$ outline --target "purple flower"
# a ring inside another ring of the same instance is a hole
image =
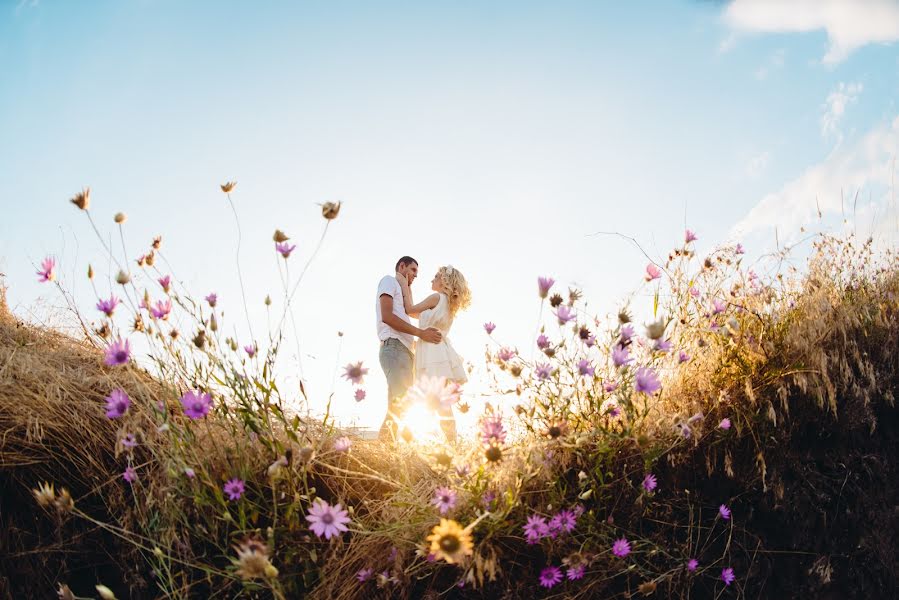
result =
[[[130,398],[123,389],[114,389],[106,399],[106,416],[111,419],[116,419],[125,415],[130,405]]]
[[[729,418],[723,418],[718,425],[720,429],[729,430],[731,427],[731,422]]]
[[[191,479],[195,478],[195,473],[194,469],[188,467],[184,469],[184,475]]]
[[[333,449],[337,452],[346,452],[351,448],[352,443],[349,437],[344,436],[337,438],[334,442]]]
[[[654,349],[659,352],[666,353],[672,349],[673,345],[670,340],[664,340],[658,339],[655,344]]]
[[[128,466],[123,473],[123,477],[129,484],[133,484],[138,478],[137,474],[135,470],[132,466]]]
[[[571,320],[575,319],[575,315],[568,306],[564,305],[560,305],[555,313],[558,319],[559,325],[564,325]]]
[[[700,291],[695,287],[689,287],[689,292],[692,297],[696,298],[700,296]]]
[[[550,346],[550,342],[546,335],[542,334],[537,338],[537,345],[539,349],[544,350]]]
[[[573,511],[566,509],[560,511],[550,520],[549,525],[550,531],[559,532],[571,533],[576,527],[577,523],[577,519]]]
[[[457,494],[453,489],[444,486],[436,489],[431,502],[434,506],[438,508],[441,515],[445,515],[456,506]]]
[[[526,535],[528,544],[534,544],[541,539],[549,534],[549,527],[545,518],[538,515],[532,515],[528,517],[527,522],[523,527],[524,532]]]
[[[214,308],[216,306],[217,300],[217,294],[215,293],[211,293],[205,297],[205,299],[208,303],[210,307]]]
[[[172,303],[170,299],[165,301],[157,301],[154,307],[150,311],[153,317],[157,319],[163,320],[167,320],[170,313],[172,309]]]
[[[690,356],[686,351],[682,350],[679,353],[678,357],[678,361],[679,363],[683,363],[689,361],[691,357]]]
[[[181,402],[183,406],[185,415],[192,419],[197,419],[205,417],[209,412],[212,402],[212,398],[210,394],[192,390],[185,393],[181,398]]]
[[[568,580],[572,581],[582,579],[585,573],[585,565],[581,564],[576,566],[569,567],[567,570],[567,576]]]
[[[724,301],[717,299],[713,299],[713,309],[712,314],[718,314],[723,313],[726,309],[727,305]]]
[[[253,358],[256,352],[256,348],[255,345],[249,345],[244,346],[245,351],[249,357],[249,358]]]
[[[490,335],[495,330],[496,326],[494,323],[490,322],[486,322],[483,326],[487,334]]]
[[[223,487],[223,490],[227,495],[230,500],[239,500],[245,491],[245,481],[235,477],[226,482]]]
[[[158,282],[165,292],[168,293],[170,289],[171,279],[169,275],[165,275],[164,277],[158,278]]]
[[[729,508],[724,504],[719,506],[719,514],[723,520],[729,520],[731,516],[731,512]]]
[[[368,373],[368,369],[362,367],[363,362],[361,361],[355,364],[351,363],[346,366],[345,369],[344,377],[355,385],[359,385],[363,383],[363,377]]]
[[[37,272],[39,282],[44,282],[53,281],[56,279],[55,270],[55,266],[56,262],[54,258],[50,257],[46,257],[41,264],[41,270]]]
[[[619,331],[621,342],[626,342],[632,338],[634,333],[633,326],[629,324],[622,326]]]
[[[685,439],[689,439],[692,434],[692,430],[690,426],[686,423],[678,423],[676,426],[679,430],[681,434]]]
[[[649,395],[653,394],[661,388],[660,382],[656,374],[651,368],[645,367],[640,367],[635,374],[635,391]]]
[[[555,280],[551,278],[547,277],[538,277],[538,283],[539,293],[540,297],[545,299],[548,295],[549,291],[554,284]]]
[[[306,519],[311,523],[310,528],[318,537],[324,537],[328,539],[348,530],[345,524],[350,522],[347,511],[343,509],[341,503],[331,506],[325,501],[320,498],[316,498],[309,510]]]
[[[500,416],[488,416],[483,418],[481,425],[481,434],[482,442],[486,445],[500,444],[504,443],[506,437],[506,433]]]
[[[536,365],[536,369],[535,373],[540,380],[544,380],[549,378],[553,372],[551,365],[543,363],[539,363]]]
[[[101,300],[97,302],[96,306],[98,310],[106,314],[107,317],[111,317],[113,314],[115,309],[120,302],[118,298],[113,295],[112,294],[108,300]]]
[[[546,588],[551,588],[562,581],[562,572],[560,568],[556,566],[548,566],[542,570],[539,577],[540,585]]]
[[[276,243],[276,251],[280,253],[284,259],[287,259],[296,247],[296,245],[291,245],[286,242],[281,243]]]
[[[354,395],[354,399],[358,402],[359,402],[365,399],[366,395],[366,391],[361,388],[359,388],[355,390]]]
[[[631,551],[631,547],[629,542],[626,538],[622,538],[615,541],[613,545],[612,551],[615,556],[622,558],[628,555]]]
[[[501,361],[506,362],[510,360],[515,357],[517,351],[504,347],[498,352],[498,357]]]
[[[130,448],[135,448],[138,444],[136,437],[133,433],[129,433],[124,435],[121,442],[123,447]]]
[[[646,474],[642,483],[642,487],[648,492],[653,492],[657,487],[657,479],[654,474],[650,473]]]
[[[578,370],[581,376],[585,376],[594,377],[595,371],[594,367],[590,365],[590,363],[587,359],[583,359],[578,362]]]
[[[694,558],[691,558],[687,563],[686,567],[689,572],[695,572],[698,567],[698,560]]]
[[[621,367],[633,361],[633,360],[630,356],[629,350],[627,347],[620,345],[615,345],[612,350],[612,359],[615,367]]]
[[[596,336],[592,334],[591,335],[587,337],[584,341],[585,345],[589,348],[593,347],[595,345],[596,341]]]
[[[735,580],[735,576],[733,568],[727,567],[722,570],[721,574],[721,578],[724,582],[727,587]]]
[[[609,380],[604,384],[603,388],[606,393],[610,393],[615,391],[619,387],[619,383],[613,380]]]
[[[130,344],[128,340],[122,340],[119,338],[109,345],[105,352],[105,364],[108,366],[118,366],[127,364],[130,360]]]
[[[374,572],[372,568],[365,568],[358,571],[356,575],[356,579],[360,582],[365,582],[372,578]]]
[[[685,233],[685,242],[688,243],[693,242],[691,241],[696,241],[698,238],[695,233],[691,230],[687,229]]]
[[[496,499],[496,493],[492,490],[488,490],[482,495],[481,502],[482,505],[485,509],[490,510],[493,503]]]
[[[745,249],[741,243],[737,243],[735,249],[735,253],[739,255],[745,253]]]
[[[646,270],[645,280],[648,282],[657,279],[661,277],[661,272],[659,268],[651,263],[646,266],[645,272]]]
[[[607,415],[612,418],[616,418],[620,416],[621,412],[621,408],[618,402],[614,398],[609,398],[603,402],[600,408],[601,414]]]

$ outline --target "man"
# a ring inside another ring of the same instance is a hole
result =
[[[408,256],[404,256],[396,263],[394,276],[384,276],[378,284],[376,310],[378,335],[381,345],[379,355],[379,361],[387,379],[388,387],[388,398],[387,413],[379,432],[379,438],[383,441],[393,441],[396,436],[396,420],[402,413],[402,400],[413,381],[414,349],[414,338],[417,337],[428,343],[439,343],[442,338],[441,332],[435,328],[421,329],[411,324],[411,320],[404,307],[403,294],[399,279],[404,277],[410,286],[417,276],[418,264],[416,260]]]

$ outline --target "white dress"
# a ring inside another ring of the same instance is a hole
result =
[[[462,359],[456,352],[448,339],[448,335],[453,322],[453,318],[449,310],[449,300],[443,293],[439,293],[439,299],[436,307],[421,312],[419,316],[419,327],[423,329],[434,327],[441,331],[443,337],[441,343],[433,344],[420,340],[416,343],[415,362],[415,374],[416,378],[426,375],[433,377],[443,376],[450,380],[463,384],[468,379],[464,368]]]

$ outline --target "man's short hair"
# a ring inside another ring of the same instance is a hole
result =
[[[397,262],[395,267],[395,271],[398,271],[401,265],[407,266],[412,263],[417,265],[419,264],[417,260],[409,256],[402,256]]]

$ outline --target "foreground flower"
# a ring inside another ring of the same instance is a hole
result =
[[[457,498],[457,494],[453,489],[446,487],[440,487],[435,490],[434,496],[431,501],[434,506],[438,508],[441,515],[444,515],[455,507]]]
[[[585,565],[581,564],[576,566],[569,567],[567,570],[567,576],[568,580],[572,581],[582,579],[585,573]]]
[[[668,353],[672,349],[673,345],[670,340],[664,340],[658,339],[654,346],[654,350],[664,353]]]
[[[729,586],[735,579],[734,569],[727,567],[722,570],[721,578],[724,582],[726,586]]]
[[[483,326],[487,334],[490,335],[495,330],[496,326],[494,323],[490,322],[486,322]]]
[[[686,569],[690,572],[695,572],[698,567],[698,560],[694,558],[691,558],[687,563]]]
[[[347,511],[343,509],[340,503],[332,506],[320,498],[316,498],[309,510],[305,520],[310,521],[310,528],[319,538],[324,537],[328,539],[348,530],[345,524],[350,522]]]
[[[729,418],[723,418],[719,423],[718,427],[725,430],[729,430],[731,427],[731,422]]]
[[[634,329],[632,325],[627,324],[622,326],[621,326],[619,334],[622,343],[629,341],[633,337],[634,333]]]
[[[633,359],[630,355],[628,348],[619,344],[613,347],[612,352],[612,359],[615,367],[621,367],[633,361]]]
[[[243,347],[249,358],[253,358],[256,352],[256,350],[255,345],[247,345]]]
[[[119,366],[127,364],[130,360],[130,344],[128,340],[122,340],[119,338],[108,346],[105,352],[105,364],[108,366]]]
[[[160,320],[167,320],[172,309],[172,304],[171,300],[160,301],[162,300],[156,302],[150,311],[153,317]]]
[[[339,213],[341,206],[341,202],[333,203],[335,202],[326,202],[321,205],[322,209],[322,215],[325,219],[330,220],[336,219]]]
[[[217,300],[217,294],[215,293],[209,293],[204,299],[206,300],[210,307],[214,308],[216,306]]]
[[[642,485],[645,491],[650,492],[654,491],[657,487],[657,479],[654,474],[648,473],[644,478]]]
[[[661,389],[661,385],[656,373],[650,368],[646,367],[642,367],[637,370],[635,377],[635,390],[640,393],[650,395]]]
[[[739,255],[744,254],[745,250],[742,244],[741,243],[737,243],[735,249],[735,253]]]
[[[351,448],[352,443],[349,437],[343,436],[335,440],[333,447],[335,451],[340,452],[346,452]]]
[[[372,578],[374,574],[374,570],[371,568],[363,568],[356,573],[356,577],[357,581],[361,582],[365,582]]]
[[[646,266],[646,271],[645,280],[648,282],[657,279],[661,277],[661,272],[659,268],[651,263]]]
[[[122,476],[129,484],[133,484],[138,478],[137,474],[135,470],[132,466],[128,466],[124,472]]]
[[[683,350],[679,351],[678,360],[679,363],[683,363],[689,361],[691,357],[688,353]]]
[[[510,360],[516,356],[516,351],[509,348],[504,347],[498,352],[497,356],[501,361],[506,362]]]
[[[629,542],[626,538],[622,538],[615,541],[612,550],[614,555],[622,558],[628,555],[631,551],[631,547]]]
[[[430,553],[434,555],[435,560],[445,560],[449,565],[461,561],[464,557],[473,553],[473,545],[470,533],[467,529],[463,529],[455,520],[441,518],[440,523],[433,528],[431,534],[426,538],[430,543]]]
[[[542,334],[537,338],[536,344],[540,350],[544,350],[550,346],[550,342],[546,335]]]
[[[523,528],[528,544],[532,545],[544,537],[548,536],[550,532],[549,527],[545,518],[538,515],[532,515],[528,517],[526,524],[523,527]]]
[[[192,419],[197,419],[205,417],[209,412],[212,402],[212,398],[210,394],[192,390],[187,392],[182,396],[181,401],[184,408],[185,415]]]
[[[361,361],[355,364],[351,363],[346,366],[345,369],[344,377],[355,385],[361,385],[363,382],[363,377],[368,373],[368,369],[362,367],[363,362]]]
[[[360,388],[355,390],[354,395],[354,399],[358,402],[359,402],[365,399],[366,395],[366,391],[364,389]]]
[[[542,570],[539,577],[540,585],[546,588],[551,588],[562,581],[562,572],[559,567],[550,565]]]
[[[577,518],[572,510],[563,509],[552,518],[548,524],[550,531],[558,533],[569,533],[573,532],[577,524]]]
[[[233,546],[237,553],[236,565],[239,567],[236,572],[242,579],[246,580],[268,578],[277,576],[277,569],[271,564],[268,553],[268,548],[266,544],[260,540],[256,539],[249,539]]]
[[[506,433],[500,416],[492,415],[483,418],[481,424],[481,437],[482,441],[485,445],[504,444],[506,437]]]
[[[549,378],[553,372],[551,365],[542,363],[536,365],[536,369],[535,373],[540,380],[544,380]]]
[[[53,484],[46,482],[41,483],[37,489],[33,489],[32,492],[39,506],[43,507],[47,507],[53,504],[56,500],[56,495]]]
[[[237,183],[236,181],[228,181],[220,186],[222,191],[227,194],[229,193],[236,187]]]
[[[724,504],[719,506],[719,514],[723,520],[729,520],[731,516],[731,512],[729,508]]]
[[[685,236],[685,242],[688,243],[693,242],[691,241],[696,241],[698,238],[695,233],[691,230],[690,229],[686,229]]]
[[[717,299],[713,299],[713,307],[712,314],[718,314],[723,313],[726,309],[727,305],[724,301]]]
[[[56,260],[51,257],[46,257],[41,264],[41,270],[37,272],[39,282],[44,282],[53,281],[56,279],[55,268]]]
[[[127,433],[122,437],[121,442],[123,447],[128,448],[135,448],[138,444],[135,434],[131,433]]]
[[[459,388],[454,384],[447,381],[445,377],[437,377],[423,376],[407,391],[406,401],[409,405],[420,404],[431,409],[450,408],[459,398]]]
[[[571,310],[568,306],[560,305],[555,313],[557,317],[559,325],[564,325],[575,318],[576,316]]]
[[[281,243],[276,243],[276,251],[280,253],[284,259],[287,259],[296,247],[296,245],[291,245],[286,242]]]
[[[594,368],[587,359],[583,359],[578,362],[577,366],[580,375],[587,377],[595,377],[595,370]]]
[[[123,389],[114,389],[106,399],[107,404],[106,409],[106,416],[111,419],[116,419],[125,415],[130,405],[130,399]]]
[[[540,297],[545,299],[548,295],[549,291],[554,284],[555,280],[551,278],[547,277],[538,277],[538,285],[539,293]]]
[[[230,500],[239,500],[245,491],[245,481],[235,477],[226,482],[223,487],[223,490],[227,495]]]
[[[100,311],[104,313],[107,317],[111,317],[120,301],[112,294],[108,300],[101,300],[96,304],[96,308]]]
[[[87,187],[70,199],[70,202],[82,210],[88,210],[90,205],[90,187]]]
[[[162,288],[166,293],[170,291],[171,283],[171,279],[169,275],[165,275],[164,277],[158,278],[158,282]]]

